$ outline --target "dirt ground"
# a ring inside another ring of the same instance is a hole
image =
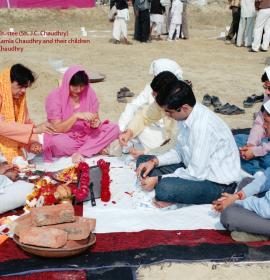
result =
[[[125,85],[137,94],[143,89],[146,83],[151,81],[152,77],[148,74],[150,63],[155,59],[162,58],[171,58],[180,64],[184,72],[184,78],[192,80],[197,98],[200,102],[204,94],[208,93],[219,97],[223,103],[229,102],[241,107],[243,101],[248,95],[262,93],[260,78],[264,68],[268,53],[249,53],[246,48],[238,48],[232,45],[226,45],[223,40],[217,39],[221,32],[225,32],[226,26],[230,25],[231,15],[225,1],[207,1],[211,4],[201,8],[192,4],[189,9],[190,40],[181,40],[177,42],[157,41],[147,44],[132,41],[133,46],[115,45],[108,42],[111,37],[112,24],[107,21],[108,7],[104,6],[91,9],[47,10],[43,9],[33,10],[0,10],[0,31],[8,31],[11,27],[16,31],[69,31],[69,38],[91,39],[90,44],[15,44],[20,47],[24,47],[24,52],[0,52],[0,68],[20,62],[28,66],[38,74],[38,80],[27,95],[31,118],[38,123],[45,120],[44,101],[48,93],[57,85],[57,80],[62,76],[51,66],[52,61],[63,60],[63,66],[69,66],[75,64],[81,64],[88,70],[97,71],[106,74],[106,80],[101,83],[92,84],[100,100],[100,114],[103,119],[107,118],[117,122],[120,113],[124,110],[125,105],[116,102],[116,92]],[[181,275],[186,279],[227,279],[226,275],[230,275],[232,279],[241,279],[240,274],[244,273],[246,279],[257,279],[259,274],[261,279],[268,279],[269,266],[230,266],[228,270],[226,265],[214,270],[210,264],[167,264],[139,269],[139,279],[179,279],[176,275]],[[246,109],[246,114],[235,116],[220,116],[233,128],[243,128],[251,126],[253,113],[259,110],[260,104],[256,104],[252,109]],[[133,21],[132,8],[130,8],[131,20],[129,24],[129,39],[132,40],[133,28]],[[88,32],[88,37],[81,37],[80,27],[84,27]],[[256,269],[257,277],[252,273],[248,273],[249,269]],[[19,36],[8,36],[14,39]],[[6,47],[11,45],[0,44]],[[0,39],[4,39],[1,35]]]

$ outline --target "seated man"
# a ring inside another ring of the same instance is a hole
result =
[[[38,142],[38,134],[45,132],[54,132],[50,124],[46,123],[35,126],[29,117],[25,94],[26,92],[26,88],[30,86],[35,80],[34,74],[27,68],[20,64],[15,64],[9,69],[3,70],[0,74],[0,151],[5,161],[11,163],[13,159],[22,154],[21,148],[25,148],[32,143]]]
[[[156,148],[163,144],[170,136],[167,135],[171,133],[168,130],[168,125],[170,126],[173,121],[171,119],[168,123],[168,118],[164,115],[159,117],[157,121],[151,124],[144,124],[141,119],[145,106],[152,104],[155,100],[153,94],[153,89],[148,83],[142,92],[130,103],[126,107],[124,111],[121,115],[119,119],[119,125],[121,133],[119,139],[121,145],[123,137],[125,140],[125,142],[133,138],[137,138],[142,147],[145,153]],[[183,80],[182,74],[183,75],[181,67],[174,61],[169,59],[161,58],[163,59],[154,60],[151,64],[149,73],[155,76],[164,71],[169,72],[175,75],[177,79]]]
[[[4,162],[5,163],[0,163],[0,202],[1,200],[0,207],[0,214],[18,207],[25,205],[25,202],[27,194],[31,193],[34,185],[23,181],[12,182],[17,179],[18,172],[17,168]]]
[[[149,141],[156,146],[152,146],[152,150],[147,149],[140,151],[133,148],[129,152],[135,157],[146,153],[150,153],[154,155],[161,153],[170,149],[174,145],[177,132],[177,124],[175,120],[167,116],[163,110],[159,107],[154,100],[150,105],[142,107],[144,108],[138,111],[134,117],[129,123],[127,127],[126,131],[119,136],[119,141],[122,146],[127,146],[128,141],[140,135],[144,135],[144,139],[143,143],[149,143]],[[159,74],[155,77],[151,83],[150,87],[152,90],[153,100],[156,96],[158,91],[160,90],[170,83],[179,79],[169,71],[164,71]],[[162,121],[162,127],[156,124]],[[148,113],[146,116],[146,111]]]
[[[249,135],[241,134],[235,135],[235,140],[240,150],[241,161],[241,165],[242,169],[249,173],[253,175],[260,170],[265,170],[270,164],[270,153],[269,155],[270,147],[270,143],[267,138],[265,134],[265,130],[263,127],[264,122],[264,118],[263,109],[258,114],[255,120],[252,128]],[[266,67],[264,73],[261,78],[265,91],[264,104],[269,100],[270,90],[270,67]]]
[[[213,203],[215,210],[222,212],[221,217],[221,222],[224,226],[226,228],[231,231],[237,231],[255,234],[270,236],[270,189],[270,169],[269,167],[263,172],[260,171],[255,174],[255,179],[240,191],[235,194],[231,195],[224,193],[222,197]],[[264,118],[265,135],[270,136],[270,101],[267,101],[263,106],[265,107],[266,111]],[[254,194],[259,194],[263,194],[263,197],[255,197]]]
[[[142,156],[138,158],[137,165],[137,173],[141,180],[141,184],[144,189],[149,191],[155,188],[156,194],[156,206],[165,207],[172,203],[197,204],[203,204],[210,203],[218,197],[223,192],[234,193],[236,183],[241,179],[241,173],[239,153],[230,129],[222,120],[206,107],[196,101],[192,88],[186,83],[182,81],[178,81],[168,85],[164,90],[157,92],[156,101],[166,114],[177,121],[179,132],[176,142],[176,146],[166,153],[156,156]]]

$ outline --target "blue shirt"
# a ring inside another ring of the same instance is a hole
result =
[[[242,189],[246,196],[246,199],[242,200],[237,200],[236,203],[240,205],[246,209],[254,212],[258,215],[264,218],[269,219],[270,219],[270,167],[263,172],[260,171],[255,174],[254,177],[255,178],[252,182]],[[265,196],[260,198],[254,196],[252,195],[257,194],[265,191],[267,191],[266,192]]]

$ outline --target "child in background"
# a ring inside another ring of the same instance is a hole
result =
[[[180,29],[182,22],[183,2],[182,4],[181,0],[173,0],[172,4],[171,13],[171,19],[170,24],[168,41],[172,41],[174,36],[175,30],[176,32],[175,40],[178,40],[180,33]]]
[[[113,26],[113,38],[115,39],[114,43],[118,45],[121,41],[121,37],[123,37],[123,40],[125,44],[132,44],[128,41],[127,36],[127,26],[126,22],[129,20],[129,16],[128,5],[126,0],[116,0],[115,3],[116,9],[116,13]]]

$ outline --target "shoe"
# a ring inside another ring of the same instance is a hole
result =
[[[236,241],[243,242],[253,242],[264,241],[268,241],[269,239],[269,237],[267,236],[257,234],[253,234],[244,232],[236,231],[232,231],[231,234],[231,238]]]
[[[127,88],[126,89],[122,88],[123,89],[119,89],[121,90],[117,92],[117,96],[118,98],[125,97],[134,97],[132,96],[136,95]]]
[[[259,52],[251,48],[249,51],[250,52],[255,52],[253,53]]]
[[[215,108],[222,106],[222,104],[218,97],[216,96],[212,96],[211,99],[211,103],[214,107]]]
[[[258,95],[255,94],[255,103],[262,102],[264,101],[264,94]]]
[[[263,102],[264,98],[264,94],[260,95],[259,95],[254,94],[250,96],[246,98],[247,99],[243,101],[243,105],[245,108],[249,108],[253,106],[254,104],[259,102]]]
[[[250,96],[246,98],[243,102],[244,109],[245,108],[251,108],[255,103],[255,96]]]
[[[212,104],[212,100],[210,95],[209,94],[205,94],[203,97],[202,104],[208,107]]]
[[[245,112],[245,110],[238,107],[234,105],[231,105],[230,107],[224,110],[221,110],[220,113],[226,115],[235,115],[244,114]]]
[[[228,103],[227,103],[223,105],[214,109],[214,112],[219,113],[220,113],[220,111],[228,109],[231,105]]]
[[[260,51],[263,52],[267,52],[269,50],[262,49],[261,47]]]

